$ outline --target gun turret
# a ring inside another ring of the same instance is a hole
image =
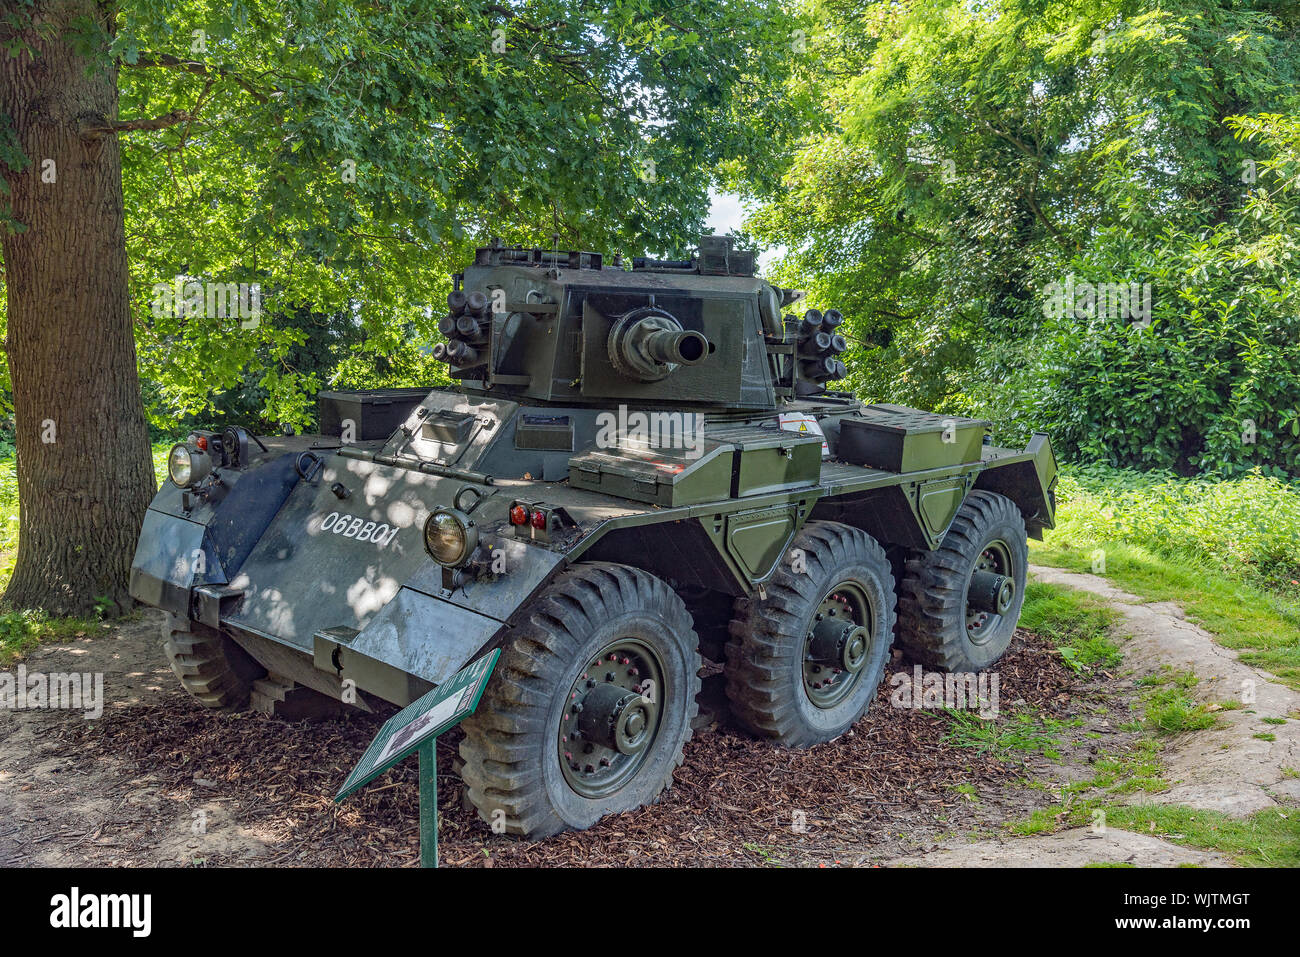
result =
[[[435,358],[447,363],[466,391],[498,394],[513,401],[595,406],[624,401],[742,410],[774,410],[780,400],[824,392],[826,382],[843,377],[848,370],[838,356],[848,348],[839,311],[810,309],[800,317],[781,315],[804,294],[772,285],[754,275],[755,254],[735,249],[729,237],[704,237],[698,255],[682,260],[633,259],[630,271],[617,256],[608,267],[596,252],[509,248],[498,241],[477,251],[474,262],[458,275],[438,330],[447,339],[432,351]]]

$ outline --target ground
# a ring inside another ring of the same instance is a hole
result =
[[[1003,729],[1018,728],[1017,735],[984,736],[933,710],[891,707],[890,697],[913,666],[897,654],[874,707],[848,735],[803,753],[780,750],[721,726],[698,731],[672,786],[658,805],[610,818],[591,830],[534,843],[496,835],[465,806],[453,766],[456,731],[439,741],[441,848],[444,865],[888,866],[941,865],[1229,865],[1269,851],[1219,850],[1170,829],[1169,814],[1246,825],[1261,814],[1300,818],[1300,695],[1242,663],[1170,604],[1148,604],[1096,577],[1036,567],[1036,578],[1093,592],[1117,612],[1123,666],[1076,674],[1048,642],[1022,629],[999,669]],[[160,619],[148,613],[139,620],[37,648],[24,662],[29,672],[104,672],[106,708],[97,722],[68,711],[0,711],[0,865],[324,865],[413,866],[418,860],[417,795],[413,760],[338,806],[332,797],[384,716],[292,724],[258,715],[213,715],[181,693],[161,653]],[[1149,692],[1176,680],[1210,726],[1155,739],[1140,724]],[[1133,770],[1149,758],[1159,769]]]

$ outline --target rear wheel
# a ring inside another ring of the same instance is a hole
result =
[[[217,631],[168,613],[163,626],[164,648],[172,669],[187,692],[204,707],[224,711],[240,711],[247,708],[254,681],[264,676],[266,671],[231,639]]]
[[[661,579],[627,566],[591,563],[573,566],[533,603],[524,622],[515,628],[477,712],[462,723],[465,733],[460,749],[469,799],[494,830],[537,837],[590,826],[602,817],[651,803],[671,784],[673,772],[681,763],[697,706],[701,661],[691,619],[681,599]]]
[[[790,561],[785,561],[765,588],[766,598],[738,600],[727,647],[727,690],[734,716],[751,731],[790,747],[805,747],[831,739],[847,731],[870,706],[883,673],[892,640],[895,601],[891,566],[881,546],[862,530],[834,522],[810,522],[793,541]]]
[[[1014,634],[1023,603],[1028,561],[1027,538],[1023,517],[1015,504],[1004,496],[985,491],[975,491],[963,503],[940,546],[936,550],[909,556],[900,586],[898,641],[919,663],[949,671],[979,671],[992,665],[1004,654]]]

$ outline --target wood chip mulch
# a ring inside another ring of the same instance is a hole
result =
[[[964,799],[952,787],[970,783],[982,792],[1008,785],[1025,774],[1023,763],[945,743],[949,719],[924,711],[890,706],[891,674],[913,668],[902,660],[887,674],[874,707],[846,736],[806,751],[786,751],[725,728],[698,732],[686,747],[684,764],[658,804],[604,820],[590,830],[534,842],[496,835],[462,801],[462,787],[452,768],[459,730],[439,740],[440,848],[444,866],[736,866],[865,855],[872,844],[935,825],[961,809]],[[338,806],[332,797],[387,715],[293,724],[254,714],[212,715],[175,690],[158,705],[126,707],[91,728],[79,725],[54,730],[91,754],[110,753],[177,800],[217,800],[237,825],[269,836],[272,852],[261,858],[207,856],[207,865],[415,866],[418,862],[418,792],[415,760],[408,760]],[[1029,708],[1062,718],[1083,707],[1082,683],[1041,640],[1021,630],[998,668],[1002,714]],[[806,831],[792,828],[796,818],[806,822]]]

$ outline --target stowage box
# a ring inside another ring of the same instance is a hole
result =
[[[910,472],[980,461],[984,435],[991,424],[987,421],[928,413],[898,405],[878,404],[865,407],[857,416],[845,416],[840,422],[839,458],[850,463],[893,472]]]
[[[387,388],[383,389],[347,391],[322,391],[318,393],[318,411],[321,435],[341,436],[344,421],[352,420],[355,431],[352,441],[364,441],[388,438],[407,418],[430,390],[423,388]]]

